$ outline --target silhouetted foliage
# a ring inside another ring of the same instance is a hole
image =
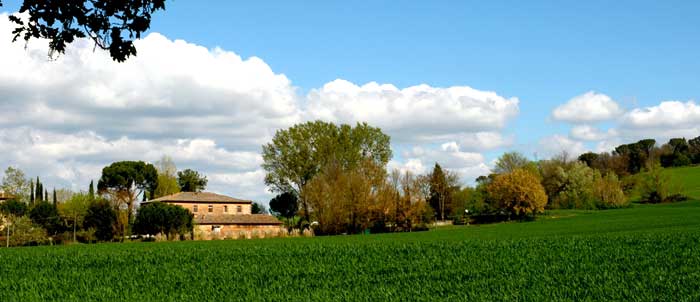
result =
[[[298,209],[298,200],[295,194],[290,192],[286,192],[276,196],[270,200],[269,205],[272,212],[276,213],[281,216],[287,218],[292,218],[296,213]]]
[[[0,212],[6,215],[12,215],[18,217],[23,216],[27,213],[28,209],[26,204],[18,200],[14,199],[10,199],[0,204]]]
[[[49,57],[56,53],[64,53],[68,44],[74,42],[76,38],[91,38],[97,47],[108,50],[113,60],[122,62],[137,52],[132,40],[137,39],[149,29],[153,13],[165,9],[165,0],[93,0],[63,1],[33,0],[25,0],[18,11],[29,16],[25,19],[11,15],[10,20],[18,26],[13,31],[13,41],[20,39],[27,41],[31,39],[43,38],[49,40]]]

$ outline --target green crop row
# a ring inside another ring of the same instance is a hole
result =
[[[46,300],[75,301],[97,300],[158,301],[429,301],[700,301],[700,202],[690,202],[676,205],[645,206],[600,212],[568,211],[553,212],[535,222],[448,228],[419,233],[232,241],[140,243],[17,248],[0,250],[0,301],[25,301]]]

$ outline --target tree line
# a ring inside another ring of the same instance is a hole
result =
[[[180,192],[196,192],[204,190],[207,184],[207,178],[196,171],[189,169],[178,171],[170,157],[165,156],[154,164],[141,161],[122,161],[113,163],[103,168],[101,176],[95,187],[94,182],[90,182],[87,191],[75,192],[68,190],[53,190],[52,199],[39,178],[29,180],[20,169],[8,166],[2,181],[2,190],[14,198],[0,204],[0,213],[3,219],[3,234],[6,245],[25,245],[70,242],[122,241],[133,233],[144,235],[162,234],[169,238],[191,234],[193,227],[193,216],[185,209],[178,206],[157,203],[151,203],[141,207],[134,218],[134,207],[139,199],[143,200],[152,199]],[[259,210],[265,210],[258,205]]]
[[[383,232],[422,229],[435,220],[452,220],[456,223],[497,221],[507,219],[529,219],[547,209],[609,209],[629,206],[631,194],[639,193],[641,202],[666,202],[684,199],[679,190],[672,190],[670,182],[658,167],[682,166],[700,162],[700,138],[689,140],[675,138],[658,148],[651,139],[619,146],[611,153],[586,153],[574,159],[564,152],[549,159],[533,161],[516,152],[507,152],[497,160],[492,173],[477,178],[474,186],[462,186],[458,175],[436,163],[431,172],[424,175],[414,175],[410,172],[388,171],[387,164],[391,157],[390,138],[379,129],[361,122],[354,126],[315,121],[296,125],[276,132],[271,142],[263,146],[263,168],[266,172],[265,182],[270,190],[278,194],[270,202],[270,210],[286,221],[289,227],[314,228],[318,234],[360,233],[369,230]]]

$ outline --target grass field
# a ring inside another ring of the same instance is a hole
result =
[[[530,301],[700,301],[700,202],[693,201],[675,204],[635,206],[627,209],[600,211],[553,211],[533,222],[474,226],[450,227],[419,233],[229,241],[108,244],[0,249],[0,301],[68,300],[191,301],[246,301],[257,300],[280,301],[433,301],[437,300]]]
[[[700,200],[700,166],[688,166],[690,167],[667,168],[663,169],[662,173],[670,177],[671,189],[676,190],[694,200]],[[640,192],[632,192],[629,198],[633,201],[639,201],[640,197]],[[632,176],[634,177],[641,178],[643,173]]]

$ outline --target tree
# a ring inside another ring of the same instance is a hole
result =
[[[186,209],[180,206],[167,204],[159,202],[153,202],[142,206],[137,214],[134,224],[134,232],[139,234],[150,235],[165,234],[167,239],[171,239],[175,235],[183,236],[193,231],[193,214]]]
[[[588,167],[585,163],[578,161],[566,166],[558,166],[556,169],[556,175],[554,179],[555,185],[558,189],[556,192],[551,192],[550,201],[552,207],[557,208],[561,208],[596,209],[594,193],[594,185],[596,174],[594,170]]]
[[[9,166],[5,171],[4,175],[2,179],[2,189],[5,193],[13,196],[21,201],[28,202],[29,200],[30,183],[28,179],[27,180],[24,173],[22,170]]]
[[[190,169],[186,169],[183,171],[177,172],[178,177],[177,180],[181,192],[199,192],[204,191],[206,187],[208,182],[206,176],[200,175],[199,172]]]
[[[505,152],[496,162],[494,172],[497,174],[501,174],[510,173],[517,169],[521,169],[526,167],[530,161],[524,156],[520,153],[516,152]]]
[[[87,194],[83,193],[74,194],[74,195],[66,201],[61,203],[58,209],[61,216],[72,226],[73,236],[73,241],[76,241],[76,234],[78,226],[82,226],[89,207],[94,198]]]
[[[604,177],[597,173],[594,183],[594,193],[596,200],[596,204],[597,208],[605,209],[610,208],[617,208],[627,206],[629,203],[623,192],[621,183],[615,173],[607,173]]]
[[[444,171],[439,164],[436,163],[432,172],[428,175],[430,188],[429,204],[435,211],[435,218],[445,221],[445,214],[450,214],[452,207],[452,194],[459,188],[457,184],[458,180],[456,175],[448,171]]]
[[[36,180],[35,193],[35,201],[39,202],[44,200],[44,193],[43,185],[40,181],[39,177],[37,176]]]
[[[29,204],[32,205],[35,203],[35,189],[33,180],[30,179],[30,190],[29,194],[30,196],[30,200]]]
[[[56,190],[54,187],[53,192],[53,204],[56,205],[57,203],[57,197]]]
[[[533,214],[542,213],[547,202],[547,196],[537,176],[530,172],[522,169],[515,169],[512,173],[498,175],[488,187],[488,193],[496,204],[496,207],[518,217],[528,216]]]
[[[299,197],[301,202],[302,213],[308,222],[310,215],[309,204],[301,193],[305,185],[312,179],[326,166],[333,163],[343,170],[352,170],[368,159],[379,166],[385,166],[391,157],[390,138],[378,128],[371,127],[365,123],[359,123],[354,127],[345,124],[338,126],[336,124],[319,121],[294,125],[290,128],[276,132],[271,142],[263,146],[263,162],[262,166],[266,173],[265,182],[271,191],[279,193],[290,192]]]
[[[117,214],[113,207],[105,199],[98,198],[90,204],[87,210],[83,225],[86,230],[91,228],[95,230],[95,237],[101,241],[110,241],[114,238],[115,230],[115,225],[117,221]]]
[[[30,211],[29,216],[34,223],[41,226],[45,229],[49,235],[55,235],[61,231],[62,231],[62,226],[60,216],[57,207],[53,204],[46,201],[41,201],[34,206]]]
[[[598,160],[599,156],[597,153],[589,152],[581,154],[578,158],[578,160],[585,163],[587,166],[592,167],[593,167],[596,161]]]
[[[16,199],[10,199],[0,204],[0,213],[5,214],[3,215],[10,216],[19,217],[23,216],[27,213],[28,209],[27,205],[25,203],[21,202]]]
[[[94,183],[92,179],[89,185],[88,196],[88,197],[90,201],[91,201],[95,200],[95,194]]]
[[[252,214],[267,214],[267,210],[265,206],[262,204],[257,202],[253,202],[252,204],[251,211]]]
[[[102,175],[98,183],[98,192],[101,194],[108,194],[119,203],[127,205],[127,224],[131,224],[134,203],[138,194],[146,194],[146,192],[153,192],[157,184],[157,172],[154,166],[140,161],[123,161],[114,163],[102,169]]]
[[[700,136],[695,138],[688,140],[688,145],[690,157],[693,164],[697,164],[700,163]]]
[[[641,180],[639,186],[639,191],[641,195],[641,201],[645,203],[663,203],[686,199],[686,197],[680,194],[680,189],[672,187],[670,176],[663,171],[659,164],[651,164],[641,176]]]
[[[156,188],[154,196],[151,196],[151,198],[157,198],[173,194],[180,192],[180,187],[178,183],[177,174],[177,169],[175,164],[171,157],[164,155],[155,165],[158,172],[158,184]]]
[[[133,43],[133,39],[139,39],[143,33],[149,29],[152,15],[157,11],[165,9],[165,0],[95,0],[65,1],[25,0],[19,9],[19,13],[24,13],[28,15],[26,19],[11,15],[9,19],[18,26],[12,31],[14,35],[13,42],[20,38],[26,40],[41,38],[49,40],[49,57],[56,53],[64,53],[67,45],[73,42],[78,38],[89,38],[94,42],[96,47],[109,51],[110,55],[115,61],[122,62],[132,55],[136,55],[136,49]]]
[[[20,246],[36,244],[40,244],[47,241],[47,234],[45,229],[40,226],[35,225],[28,217],[24,216],[20,217],[11,217],[4,226],[5,229],[2,233],[6,234],[7,246]]]
[[[621,156],[628,162],[627,166],[629,174],[635,174],[641,171],[646,166],[648,161],[651,159],[651,155],[655,145],[655,140],[651,139],[645,139],[632,144],[621,145],[616,148],[614,154]]]
[[[277,213],[279,215],[288,219],[294,217],[298,209],[298,200],[295,194],[290,192],[285,192],[280,194],[279,194],[270,200],[269,204],[271,212]]]

